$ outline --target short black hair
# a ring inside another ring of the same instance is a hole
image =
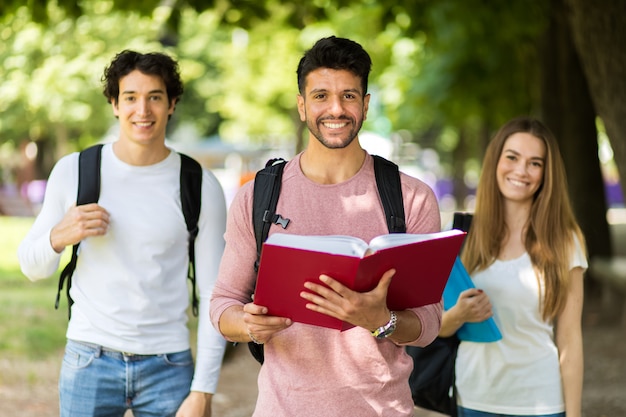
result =
[[[166,54],[154,52],[145,54],[130,50],[124,50],[116,55],[104,72],[102,79],[104,85],[103,92],[109,103],[116,101],[117,103],[119,96],[119,83],[122,78],[134,70],[138,70],[142,73],[148,75],[155,75],[161,77],[165,83],[168,99],[170,103],[178,101],[183,93],[183,84],[180,77],[178,63],[172,58]]]
[[[297,70],[297,75],[298,87],[300,94],[304,94],[306,78],[309,73],[320,68],[328,68],[338,70],[347,70],[360,78],[363,90],[363,94],[367,94],[368,79],[372,64],[371,58],[361,45],[354,41],[344,38],[330,36],[317,41],[312,48],[305,52],[299,63]]]

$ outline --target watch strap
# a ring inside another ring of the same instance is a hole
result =
[[[393,311],[390,312],[391,316],[389,322],[382,326],[371,332],[372,336],[373,336],[379,339],[387,338],[395,331],[397,323],[397,314]]]

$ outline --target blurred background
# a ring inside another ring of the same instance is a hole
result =
[[[402,170],[429,183],[439,197],[444,225],[455,211],[471,211],[485,145],[500,125],[515,116],[530,115],[540,118],[552,129],[560,143],[575,211],[587,239],[590,258],[613,258],[622,254],[615,231],[625,223],[624,196],[626,169],[626,1],[613,0],[235,0],[2,0],[0,7],[0,324],[0,350],[8,355],[40,356],[63,345],[64,307],[50,318],[55,281],[32,287],[19,272],[14,251],[38,211],[51,168],[61,156],[116,137],[118,125],[102,92],[101,74],[114,55],[124,49],[165,52],[178,59],[186,90],[169,125],[168,145],[194,157],[218,175],[229,202],[238,189],[270,156],[290,158],[305,147],[306,133],[296,111],[296,66],[303,52],[321,37],[335,35],[350,38],[364,45],[374,63],[368,86],[373,99],[359,140],[366,149],[397,162]],[[588,279],[586,289],[589,295],[601,294],[600,280]],[[40,295],[42,307],[33,307]],[[21,322],[12,320],[19,310]]]
[[[625,2],[606,0],[359,0],[318,0],[306,2],[279,0],[41,0],[37,1],[3,0],[0,13],[0,212],[8,215],[37,213],[51,167],[63,154],[115,138],[117,125],[109,106],[101,92],[101,75],[114,55],[124,49],[167,52],[179,60],[186,90],[171,122],[167,137],[172,147],[192,155],[219,175],[228,197],[270,156],[290,157],[303,148],[306,134],[296,112],[296,66],[303,52],[321,37],[335,34],[359,41],[371,55],[374,63],[370,83],[372,103],[361,139],[367,150],[393,159],[404,169],[429,183],[438,195],[443,213],[473,209],[473,196],[486,143],[501,124],[517,115],[533,115],[545,121],[559,139],[568,171],[570,192],[592,255],[612,253],[607,221],[619,221],[624,202],[619,173],[626,176],[626,48]]]

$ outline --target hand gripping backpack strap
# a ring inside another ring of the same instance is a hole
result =
[[[103,145],[99,144],[83,150],[79,155],[79,171],[77,197],[76,206],[97,202],[99,198],[100,188],[100,178],[101,152]],[[66,290],[68,301],[68,317],[71,317],[71,308],[73,304],[73,300],[70,295],[70,291],[73,273],[75,269],[77,261],[79,243],[73,245],[71,259],[61,272],[55,304],[57,310],[60,302],[60,295],[66,280],[67,281]]]
[[[182,209],[186,224],[188,233],[188,251],[189,255],[188,276],[192,286],[192,311],[194,316],[198,316],[199,307],[199,303],[196,290],[195,247],[195,240],[198,234],[198,224],[201,208],[202,176],[202,168],[198,162],[189,156],[179,153],[181,159],[180,180],[180,194]]]
[[[377,155],[372,155],[374,159],[374,166],[376,182],[380,198],[384,209],[389,232],[392,233],[406,233],[405,215],[402,194],[401,183],[398,166],[394,163],[383,158]]]

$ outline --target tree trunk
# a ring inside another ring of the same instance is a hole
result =
[[[614,154],[616,165],[620,175],[621,185],[624,195],[626,195],[626,28],[626,1],[620,0],[564,0],[567,6],[567,14],[571,27],[573,40],[585,73],[597,114],[603,120]]]
[[[553,0],[549,27],[546,36],[543,57],[542,111],[544,120],[557,138],[564,162],[574,211],[587,240],[589,256],[612,254],[610,234],[606,217],[606,205],[605,192],[598,153],[597,133],[595,123],[595,113],[584,74],[572,40],[568,22],[564,10],[563,0]]]

